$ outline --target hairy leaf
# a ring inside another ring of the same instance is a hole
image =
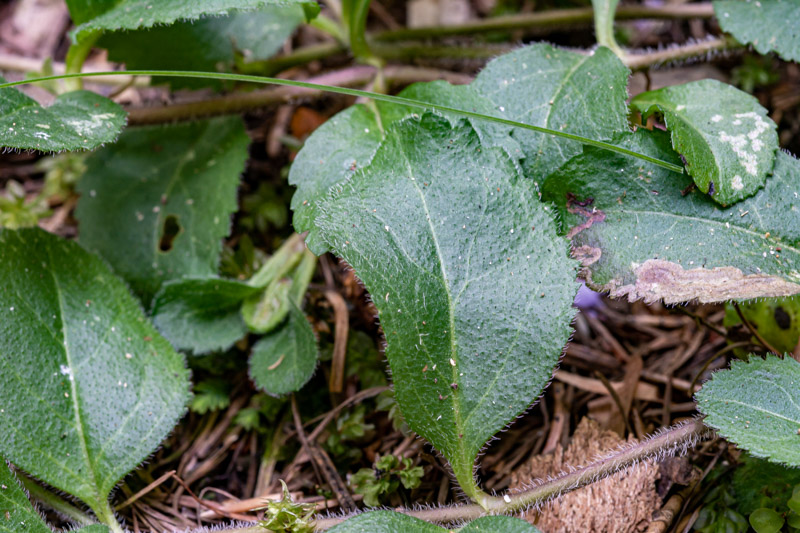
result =
[[[557,203],[565,221],[565,231],[573,240],[573,255],[582,261],[589,282],[596,289],[610,292],[612,296],[676,303],[694,300],[709,302],[791,295],[800,292],[800,185],[800,162],[787,154],[779,152],[773,176],[768,179],[765,188],[753,197],[728,208],[722,208],[705,194],[691,188],[692,180],[647,164],[588,148],[549,178],[543,189],[543,199]],[[678,160],[671,150],[667,133],[641,130],[615,140],[618,144],[669,160]]]
[[[14,475],[8,467],[4,459],[0,458],[0,533],[52,533],[52,531],[34,508]]]
[[[610,139],[615,133],[628,131],[626,98],[629,71],[612,51],[602,46],[586,56],[540,43],[522,48],[493,60],[478,75],[472,85],[476,92],[494,104],[496,114],[504,118],[576,134],[597,140]],[[573,156],[582,152],[580,143],[530,131],[514,130],[513,135],[521,145],[525,156],[523,163],[526,175],[536,180],[549,174]]]
[[[797,26],[800,19],[800,0],[715,0],[713,4],[715,13],[722,29],[731,34],[740,42],[752,45],[762,55],[773,51],[786,60],[800,62],[800,31]]]
[[[313,18],[319,11],[318,5],[311,0],[158,0],[67,0],[71,17],[78,26],[72,34],[74,40],[79,40],[96,31],[134,30],[169,24],[183,20],[189,21],[212,16],[226,15],[233,11],[252,11],[272,6],[301,5],[309,18]]]
[[[118,481],[155,450],[181,417],[189,395],[189,377],[182,358],[146,320],[140,306],[123,282],[114,276],[105,263],[73,243],[36,229],[18,231],[0,230],[0,314],[0,424],[3,428],[0,452],[22,469],[52,486],[78,497],[96,512],[105,509],[107,497]]]
[[[586,56],[537,43],[500,57],[489,63],[470,86],[454,86],[441,82],[415,84],[401,92],[401,96],[501,117],[534,125],[562,130],[596,139],[608,139],[616,133],[628,130],[626,99],[628,70],[610,50],[602,48]],[[306,142],[292,166],[288,182],[298,187],[292,201],[295,231],[309,231],[306,244],[319,256],[330,248],[320,237],[314,223],[319,204],[332,186],[345,182],[359,169],[368,165],[391,124],[418,111],[413,109],[378,102],[369,106],[354,106],[340,113],[318,128]],[[522,158],[527,175],[540,180],[582,149],[579,143],[529,131],[513,131],[513,138],[508,137],[510,128],[471,119],[471,124],[487,143],[503,147],[515,160]]]
[[[397,512],[384,510],[363,513],[347,520],[330,529],[330,533],[396,533],[401,531],[405,533],[440,533],[450,531],[457,531],[461,533],[493,533],[497,532],[510,533],[539,533],[538,529],[521,519],[505,516],[488,516],[479,518],[456,530],[446,529],[428,522]]]
[[[313,330],[295,301],[289,298],[288,303],[288,321],[281,327],[260,339],[253,347],[249,364],[250,368],[249,373],[258,388],[272,395],[282,395],[299,390],[312,376],[316,367],[318,356],[318,350]]]
[[[32,149],[43,151],[58,151],[91,150],[105,143],[114,141],[126,123],[127,115],[121,107],[109,99],[89,91],[75,91],[58,96],[51,106],[41,107],[36,101],[14,88],[0,89],[0,144],[3,148]],[[0,76],[0,83],[6,83],[5,79]]]
[[[332,186],[345,182],[358,170],[369,164],[389,128],[396,122],[410,115],[415,114],[415,110],[391,104],[377,102],[353,106],[335,116],[320,127],[305,143],[292,165],[289,176],[289,183],[297,187],[291,206],[294,213],[293,224],[297,232],[309,231],[306,242],[310,250],[320,256],[330,249],[321,238],[314,222],[318,212],[318,205],[327,195]],[[437,104],[447,105],[489,114],[494,112],[490,103],[478,95],[468,86],[456,86],[443,82],[416,83],[401,92],[400,96]],[[508,135],[508,128],[486,123],[479,124],[472,122],[483,136],[506,148],[510,155],[522,156],[518,146]],[[450,121],[455,122],[461,119],[454,117]]]
[[[369,290],[378,309],[387,344],[386,352],[395,380],[395,396],[410,427],[431,442],[448,458],[465,492],[474,487],[472,472],[475,456],[489,438],[523,411],[543,390],[570,334],[571,304],[576,291],[574,263],[568,259],[566,242],[556,236],[554,220],[547,206],[540,203],[533,182],[524,178],[503,149],[484,146],[474,129],[463,122],[453,129],[447,120],[427,113],[422,121],[409,120],[396,124],[368,166],[355,174],[322,203],[316,222],[326,242],[351,265]]]
[[[696,395],[698,409],[706,416],[705,423],[718,430],[720,434],[755,456],[796,467],[800,465],[800,395],[797,384],[800,380],[800,363],[788,356],[782,359],[770,355],[765,360],[752,355],[749,363],[734,360],[730,369],[716,372]]]
[[[671,134],[673,148],[685,158],[687,170],[700,190],[722,205],[729,205],[751,196],[762,187],[773,168],[778,142],[775,122],[767,117],[767,112],[754,97],[729,85],[709,79],[642,93],[633,98],[630,105],[641,111],[643,119],[655,112],[662,112],[667,127]]]
[[[239,178],[248,157],[249,139],[239,116],[163,126],[128,129],[115,144],[93,154],[87,161],[87,169],[78,186],[81,197],[75,214],[81,223],[80,241],[83,245],[104,257],[119,274],[126,279],[147,305],[164,281],[188,277],[210,277],[216,275],[223,239],[229,232],[231,214],[236,211]]]
[[[162,287],[154,299],[152,312],[154,324],[173,345],[176,349],[189,350],[198,355],[216,351],[225,351],[247,334],[247,329],[240,313],[240,307],[246,298],[256,295],[264,289],[240,281],[217,278],[201,278],[168,281]]]
[[[210,17],[191,21],[177,22],[169,26],[158,26],[145,30],[108,33],[101,38],[98,45],[108,50],[110,60],[126,64],[127,69],[144,69],[214,71],[218,70],[229,71],[233,69],[236,55],[240,54],[245,61],[265,60],[277,52],[294,31],[305,19],[303,8],[298,4],[268,6],[258,11],[243,13],[235,12],[227,16]],[[220,81],[177,77],[173,78],[156,78],[156,83],[169,83],[173,89],[186,88],[213,87],[220,90],[225,84]]]

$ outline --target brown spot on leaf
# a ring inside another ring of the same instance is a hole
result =
[[[718,267],[711,269],[700,268],[685,270],[681,265],[667,261],[651,259],[633,269],[637,280],[632,284],[620,286],[613,281],[605,288],[609,290],[612,297],[627,297],[629,301],[643,300],[647,303],[663,300],[667,304],[682,303],[696,300],[702,303],[711,303],[739,299],[788,296],[800,293],[800,285],[790,282],[778,277],[761,274],[746,275],[739,269],[732,267]]]
[[[586,245],[583,245],[573,248],[571,254],[573,258],[581,262],[582,267],[587,267],[593,264],[599,260],[602,254],[602,249]]]
[[[568,211],[574,214],[578,214],[586,218],[585,222],[570,229],[566,236],[570,239],[582,231],[589,228],[596,222],[603,222],[606,216],[604,212],[595,208],[589,209],[588,207],[593,203],[594,199],[589,198],[580,202],[572,193],[567,193],[567,202],[566,206]]]

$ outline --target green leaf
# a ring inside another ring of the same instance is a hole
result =
[[[521,48],[499,57],[488,64],[471,85],[477,92],[495,105],[495,113],[504,118],[584,136],[594,139],[610,139],[615,133],[628,131],[627,86],[629,71],[611,50],[601,47],[586,55],[560,49],[541,43]],[[525,156],[523,163],[526,176],[539,181],[581,151],[581,144],[544,134],[514,129],[513,136],[521,145]]]
[[[373,158],[371,164],[354,175],[321,204],[316,222],[326,242],[353,268],[373,297],[385,335],[397,400],[410,427],[428,440],[448,458],[464,491],[475,490],[472,474],[475,457],[488,439],[526,409],[547,384],[570,333],[570,322],[574,313],[571,304],[576,291],[574,263],[567,257],[567,243],[556,235],[556,225],[548,207],[540,203],[533,182],[522,177],[503,149],[483,146],[475,130],[463,122],[453,129],[447,120],[427,113],[421,121],[409,120],[396,124]]]
[[[34,508],[14,475],[8,467],[4,459],[0,458],[0,533],[52,533],[52,531]]]
[[[781,353],[791,353],[797,345],[800,338],[800,297],[795,296],[783,298],[771,298],[755,301],[740,302],[739,307],[744,315],[770,345]],[[724,325],[727,328],[741,324],[741,320],[733,305],[727,304]],[[757,339],[752,337],[753,342],[757,344]]]
[[[655,112],[662,112],[667,127],[671,134],[673,148],[685,158],[687,170],[700,190],[722,205],[729,205],[751,196],[764,185],[767,176],[773,169],[778,142],[775,124],[755,97],[719,81],[707,79],[639,94],[631,100],[631,106],[640,111],[644,119]]]
[[[278,52],[285,42],[305,19],[303,8],[298,4],[269,6],[254,12],[242,13],[234,12],[227,16],[208,17],[187,22],[177,22],[169,26],[158,26],[145,30],[109,33],[100,39],[97,46],[108,49],[109,60],[125,64],[128,69],[146,69],[212,71],[231,71],[234,67],[236,55],[240,53],[245,61],[265,60]],[[173,89],[206,87],[223,88],[224,83],[219,80],[207,80],[187,78],[156,78],[156,83],[169,83]]]
[[[13,88],[0,89],[0,144],[1,148],[32,149],[42,151],[91,150],[101,145],[115,140],[126,123],[127,114],[121,107],[109,99],[89,91],[78,91],[62,94],[49,107],[42,107],[33,99]],[[0,77],[0,83],[7,81]]]
[[[90,525],[77,530],[77,533],[109,533],[108,527],[104,525],[94,524],[95,525]]]
[[[773,463],[769,461],[753,457],[748,454],[742,454],[742,464],[736,468],[733,475],[732,486],[736,495],[736,510],[745,515],[749,515],[756,509],[762,506],[762,502],[765,498],[774,504],[776,508],[783,508],[792,496],[792,487],[800,482],[800,470]]]
[[[800,19],[800,1],[796,0],[714,0],[713,7],[721,28],[726,32],[732,34],[739,42],[751,45],[763,55],[773,51],[786,60],[800,62],[800,33],[797,28],[797,23]]]
[[[398,512],[383,510],[367,512],[346,520],[330,529],[330,533],[396,533],[400,532],[409,533],[440,533],[452,531],[422,520]],[[457,530],[461,533],[493,533],[497,532],[510,533],[539,533],[538,529],[521,519],[504,516],[486,516],[478,519]]]
[[[87,161],[87,171],[77,186],[81,196],[75,213],[81,224],[80,240],[83,245],[105,258],[118,273],[127,280],[147,305],[164,281],[189,277],[209,277],[216,276],[223,239],[229,232],[231,214],[236,211],[239,178],[248,157],[249,140],[240,117],[227,117],[165,126],[134,128],[125,131],[117,143],[93,154]]]
[[[302,256],[304,248],[302,238],[294,233],[248,282],[213,277],[207,278],[175,280],[164,283],[154,298],[152,311],[154,324],[177,349],[190,350],[197,355],[226,350],[248,333],[241,311],[244,302],[251,297],[257,297],[272,281],[283,276],[294,267]]]
[[[258,388],[272,395],[278,396],[299,390],[312,376],[316,367],[318,356],[318,350],[314,333],[304,314],[293,299],[289,299],[289,309],[288,320],[283,326],[261,339],[253,346],[249,364],[250,368],[249,373]]]
[[[190,406],[191,411],[195,412],[202,415],[212,411],[216,411],[227,408],[230,404],[231,387],[228,381],[220,379],[211,379],[198,383],[194,388],[194,394]]]
[[[784,519],[779,513],[772,509],[765,508],[761,508],[754,511],[749,517],[749,521],[756,533],[778,533],[781,529],[784,523]]]
[[[263,289],[239,281],[216,278],[170,280],[162,286],[153,301],[152,315],[154,324],[173,345],[176,349],[191,351],[197,355],[226,350],[246,335],[247,329],[239,311],[243,301],[250,296],[258,295]]]
[[[730,369],[715,373],[697,394],[698,409],[706,415],[705,422],[719,431],[721,435],[748,451],[753,455],[792,466],[800,466],[800,389],[796,386],[800,379],[800,363],[788,356],[783,359],[769,355],[766,360],[751,355],[749,363],[733,361]]]
[[[120,480],[156,449],[182,416],[189,396],[189,377],[183,359],[147,321],[138,302],[102,260],[86,252],[79,245],[36,229],[18,231],[0,230],[0,314],[0,424],[3,428],[0,453],[34,477],[81,499],[99,516],[108,514],[107,496]]]
[[[78,41],[97,31],[133,30],[171,24],[177,21],[189,21],[213,16],[226,15],[233,11],[252,11],[274,6],[298,5],[303,7],[309,19],[314,17],[319,11],[318,5],[310,0],[162,0],[156,2],[139,0],[66,0],[72,19],[78,26],[72,34],[73,40]]]
[[[693,183],[689,177],[663,171],[658,167],[588,148],[550,177],[543,188],[543,199],[557,203],[565,223],[565,232],[573,239],[573,256],[582,260],[589,283],[596,289],[610,292],[611,296],[653,302],[679,303],[696,299],[702,302],[718,302],[736,299],[787,296],[800,292],[800,199],[794,194],[800,191],[800,163],[789,154],[779,153],[773,176],[756,196],[724,209],[704,194],[695,190],[682,195]],[[615,140],[621,146],[634,147],[648,154],[658,154],[668,160],[678,160],[670,147],[667,133],[641,130]]]
[[[628,130],[626,99],[628,70],[610,50],[603,48],[588,56],[562,50],[538,43],[504,55],[489,63],[470,86],[454,86],[441,82],[415,84],[401,92],[399,96],[486,114],[599,139],[608,139],[616,133]],[[330,249],[320,237],[314,223],[319,204],[332,186],[345,182],[359,169],[368,166],[391,124],[419,111],[399,105],[378,102],[370,105],[354,106],[340,113],[318,128],[306,142],[292,165],[288,182],[298,187],[292,201],[294,227],[298,232],[309,231],[307,242],[310,250],[319,256]],[[514,160],[524,158],[522,163],[527,175],[537,179],[548,174],[581,150],[581,144],[540,133],[518,130],[509,138],[510,127],[471,119],[471,123],[485,143],[503,147]],[[454,124],[459,117],[449,117]]]
[[[305,143],[292,165],[289,176],[289,183],[298,187],[290,203],[294,213],[293,224],[297,232],[309,231],[306,242],[310,250],[320,256],[330,249],[322,239],[314,223],[320,202],[326,197],[331,187],[348,180],[358,170],[368,165],[392,124],[414,113],[414,109],[382,102],[354,105],[333,117],[314,132]],[[415,99],[435,104],[449,105],[490,114],[494,112],[490,103],[476,93],[468,86],[457,86],[441,82],[417,83],[403,90],[398,96]],[[510,154],[520,157],[521,153],[518,146],[508,135],[510,128],[494,124],[472,121],[483,136],[506,148]],[[460,118],[452,116],[451,121],[457,122]]]

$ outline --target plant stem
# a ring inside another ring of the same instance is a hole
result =
[[[324,91],[336,94],[359,97],[422,110],[433,110],[443,113],[450,113],[457,116],[485,121],[562,138],[628,156],[651,163],[676,173],[684,174],[684,167],[602,141],[599,141],[571,133],[516,121],[492,115],[401,97],[337,86],[323,85],[294,80],[227,73],[191,71],[153,70],[128,70],[126,71],[79,73],[44,77],[0,84],[0,89],[15,86],[53,80],[110,75],[122,72],[132,75],[165,76],[236,81],[263,84],[269,84]]]
[[[615,13],[620,0],[593,0],[594,18],[594,24],[597,43],[602,46],[606,46],[616,54],[620,59],[624,59],[625,54],[616,41],[614,34],[614,27]]]
[[[349,42],[350,48],[357,60],[368,64],[372,64],[376,58],[371,51],[366,38],[366,23],[369,12],[369,6],[372,0],[345,0],[343,6],[349,5],[347,22]]]
[[[668,49],[651,52],[636,54],[629,54],[622,60],[626,65],[633,70],[642,70],[656,65],[698,57],[702,57],[717,52],[727,50],[733,50],[743,48],[743,46],[730,37],[721,37]]]
[[[280,247],[247,282],[248,285],[260,288],[264,288],[274,279],[283,277],[294,268],[303,256],[303,252],[305,248],[303,238],[299,234],[293,233]]]
[[[482,505],[472,504],[417,510],[395,509],[399,511],[424,520],[443,524],[456,523],[472,520],[487,514],[513,514],[544,503],[562,494],[578,489],[602,478],[620,471],[641,461],[670,454],[695,440],[703,437],[709,431],[700,419],[695,419],[687,423],[675,426],[664,432],[632,446],[627,447],[593,463],[518,493],[505,495],[501,497],[487,496]],[[346,519],[341,517],[317,519],[316,524],[318,532],[330,528]],[[251,532],[251,530],[236,530],[236,533]]]
[[[486,33],[500,31],[535,29],[571,26],[578,24],[590,24],[593,19],[593,8],[584,8],[553,10],[527,14],[518,14],[477,20],[458,25],[448,26],[436,26],[385,31],[372,36],[372,40],[384,42],[436,38]],[[669,5],[658,7],[634,6],[624,6],[617,9],[616,20],[649,19],[711,18],[714,14],[712,5],[708,3],[692,4]]]
[[[96,523],[91,517],[59,496],[47,490],[39,485],[29,478],[17,472],[17,477],[31,496],[56,512],[65,516],[82,526],[86,526]]]
[[[100,522],[108,526],[110,531],[113,533],[125,533],[121,526],[117,520],[114,511],[108,502],[109,501],[105,501],[104,506],[98,509],[95,509],[95,514]]]
[[[86,59],[92,48],[101,35],[101,31],[94,31],[89,34],[79,42],[71,45],[67,51],[65,63],[65,73],[80,73]],[[82,78],[75,78],[65,80],[65,87],[69,90],[78,90],[82,89]]]

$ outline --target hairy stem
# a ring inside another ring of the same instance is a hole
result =
[[[17,477],[24,487],[32,497],[51,509],[82,526],[94,524],[95,522],[90,516],[57,495],[47,490],[25,476],[17,472]]]
[[[700,57],[705,57],[711,54],[727,50],[734,50],[743,48],[741,44],[729,37],[725,36],[704,41],[652,52],[638,53],[630,53],[622,60],[626,65],[633,70],[642,70],[650,67],[667,63],[674,61],[678,61]]]
[[[123,529],[117,520],[114,511],[107,500],[102,508],[95,510],[98,520],[102,523],[108,526],[109,530],[113,533],[125,533]]]
[[[455,523],[472,520],[487,514],[513,514],[534,506],[540,505],[560,495],[580,488],[635,464],[641,461],[673,453],[682,447],[690,444],[706,435],[709,431],[700,419],[695,419],[687,423],[675,426],[660,434],[611,454],[604,458],[517,493],[507,494],[501,497],[487,495],[481,503],[415,510],[397,509],[395,510],[423,520],[444,524]],[[344,521],[344,516],[318,519],[316,525],[318,531],[322,531]]]
[[[486,33],[498,31],[546,29],[592,23],[594,13],[591,7],[585,8],[553,10],[527,14],[517,14],[477,20],[458,25],[448,26],[436,26],[416,28],[406,28],[382,32],[371,36],[374,40],[383,42],[435,38]],[[636,6],[623,6],[617,9],[616,20],[649,19],[711,18],[714,14],[712,5],[708,3],[698,4],[667,5],[658,7]]]

